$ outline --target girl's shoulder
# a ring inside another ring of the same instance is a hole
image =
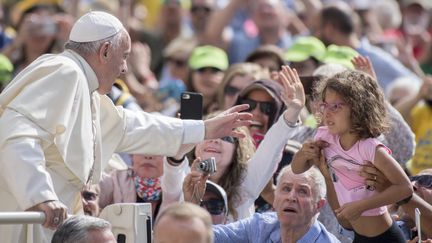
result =
[[[360,149],[362,154],[366,155],[367,158],[372,162],[373,162],[377,148],[382,147],[390,154],[392,153],[390,149],[380,141],[376,138],[366,138],[368,139],[363,139],[358,141],[359,145],[358,148]]]

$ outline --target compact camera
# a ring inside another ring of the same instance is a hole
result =
[[[216,165],[216,161],[214,157],[211,157],[205,160],[200,161],[196,166],[199,171],[205,174],[209,174],[210,175],[214,174],[217,170]]]

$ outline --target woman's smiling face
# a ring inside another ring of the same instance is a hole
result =
[[[217,171],[214,175],[211,176],[212,181],[218,182],[218,181],[225,172],[232,162],[232,160],[236,147],[236,145],[230,142],[225,141],[221,139],[212,139],[210,140],[206,140],[198,144],[195,149],[195,157],[199,157],[203,160],[213,157],[215,158]]]

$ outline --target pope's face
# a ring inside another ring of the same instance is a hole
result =
[[[98,90],[100,94],[105,94],[109,93],[115,80],[121,75],[126,73],[128,69],[127,66],[127,59],[131,51],[131,42],[130,38],[128,34],[122,34],[120,45],[117,47],[115,47],[110,43],[105,53],[103,66],[103,72],[101,75],[102,78],[99,78],[99,88]]]

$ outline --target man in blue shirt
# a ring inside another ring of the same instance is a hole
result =
[[[396,79],[402,77],[409,77],[414,82],[421,84],[422,82],[415,74],[406,67],[397,59],[382,49],[378,47],[371,45],[366,38],[359,38],[356,32],[356,28],[353,16],[354,16],[354,12],[347,6],[343,4],[336,5],[331,5],[324,8],[320,11],[318,18],[315,22],[317,25],[314,30],[314,35],[319,37],[326,45],[334,44],[340,46],[347,46],[353,48],[362,56],[369,57],[376,73],[377,79],[381,87],[386,90],[388,85],[392,83]]]
[[[279,242],[284,243],[288,242],[309,243],[317,242],[321,243],[332,242],[341,242],[327,230],[317,219],[320,210],[325,203],[326,189],[324,178],[317,168],[313,167],[309,170],[302,174],[293,174],[290,164],[282,169],[277,179],[277,184],[275,193],[274,206],[276,212],[272,212],[260,214],[256,213],[251,217],[226,225],[217,225],[213,227],[215,238],[215,242],[221,243],[230,242],[240,243],[255,242],[259,243],[264,242]]]

